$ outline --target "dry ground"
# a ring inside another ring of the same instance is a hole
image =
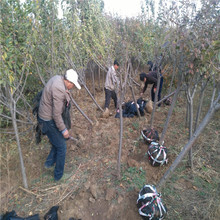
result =
[[[112,102],[110,108],[114,115],[106,119],[101,117],[101,113],[83,89],[79,93],[74,91],[73,96],[79,105],[93,122],[93,127],[73,106],[72,111],[72,128],[70,132],[73,137],[78,137],[82,143],[79,149],[70,139],[67,143],[67,153],[64,178],[56,184],[53,180],[53,170],[45,170],[43,165],[49,151],[50,147],[47,137],[43,137],[42,141],[39,145],[35,144],[34,136],[30,130],[22,135],[21,142],[29,188],[26,191],[23,187],[18,153],[15,140],[2,135],[1,158],[1,213],[8,211],[15,210],[19,216],[26,216],[39,213],[42,220],[45,213],[54,205],[59,205],[59,220],[67,220],[71,217],[87,220],[102,220],[106,219],[115,220],[136,220],[140,219],[136,205],[139,190],[145,184],[157,184],[160,179],[172,163],[187,141],[188,133],[185,128],[185,106],[184,99],[180,97],[176,106],[166,135],[165,144],[169,152],[169,160],[168,165],[160,167],[152,167],[149,163],[146,154],[148,146],[143,141],[140,134],[141,130],[150,124],[150,114],[146,113],[139,121],[138,117],[124,119],[123,145],[121,163],[121,181],[117,177],[117,165],[119,141],[119,119],[115,118]],[[218,112],[200,137],[193,148],[194,156],[194,170],[187,168],[187,155],[167,183],[161,192],[164,203],[168,209],[167,219],[173,220],[180,219],[186,220],[193,219],[218,219],[220,215],[219,193],[220,189],[220,178],[219,174],[220,160],[219,138],[220,132],[220,116]],[[154,127],[161,133],[169,110],[169,106],[163,106],[156,110]],[[101,88],[95,96],[101,106],[104,102],[104,95]]]

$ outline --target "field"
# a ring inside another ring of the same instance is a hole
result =
[[[165,145],[168,149],[168,164],[161,167],[151,167],[146,155],[148,147],[141,137],[141,130],[149,126],[151,115],[147,113],[140,119],[136,118],[123,118],[124,126],[121,165],[121,179],[117,179],[117,164],[118,156],[120,120],[114,117],[113,100],[109,109],[113,114],[108,118],[104,118],[84,89],[78,92],[74,90],[73,97],[90,119],[95,123],[92,127],[76,108],[72,105],[72,124],[71,135],[80,139],[80,144],[76,145],[73,141],[68,140],[64,178],[56,184],[53,179],[53,169],[45,170],[44,162],[50,149],[50,145],[45,135],[39,145],[35,145],[35,138],[32,128],[26,129],[20,132],[21,143],[29,188],[24,189],[22,182],[19,157],[15,140],[9,136],[1,135],[1,213],[14,210],[21,217],[39,213],[42,219],[46,212],[54,205],[59,205],[58,215],[60,220],[67,220],[71,217],[84,220],[102,220],[106,219],[115,220],[135,220],[141,219],[136,204],[138,193],[144,184],[152,184],[156,185],[187,142],[188,136],[188,131],[185,127],[185,100],[182,93],[180,96],[174,110],[165,139]],[[220,150],[219,146],[220,140],[220,116],[219,111],[199,138],[193,148],[193,155],[194,169],[189,169],[188,164],[188,154],[183,160],[161,191],[163,200],[168,210],[166,218],[170,220],[209,219],[218,219],[220,215]],[[170,106],[163,105],[155,113],[154,127],[161,134]],[[103,107],[104,99],[104,94],[101,88],[96,90],[95,99]],[[203,117],[207,110],[208,100],[205,101]],[[128,93],[125,99],[132,100],[132,96]],[[150,88],[145,93],[145,98],[149,97]]]

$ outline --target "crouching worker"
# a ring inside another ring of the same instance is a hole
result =
[[[142,96],[145,91],[146,91],[148,84],[153,84],[151,91],[151,99],[154,103],[155,98],[155,94],[156,92],[158,79],[157,74],[157,69],[155,66],[154,71],[151,71],[152,70],[151,68],[149,69],[150,71],[149,73],[141,73],[140,76],[140,80],[144,82],[145,84],[143,90],[140,95]],[[157,100],[158,102],[161,98],[161,95],[163,83],[163,77],[160,73],[160,84],[158,94],[158,100]],[[160,106],[160,105],[161,104],[157,105]]]
[[[67,128],[64,122],[62,115],[66,107],[70,105],[70,95],[69,90],[76,86],[78,90],[82,88],[81,87],[78,82],[78,75],[72,68],[66,71],[65,76],[58,75],[54,76],[48,81],[43,90],[42,96],[40,102],[38,113],[38,121],[40,124],[42,129],[42,133],[47,135],[52,146],[49,154],[46,160],[45,164],[45,168],[49,168],[55,165],[54,174],[54,178],[56,182],[61,179],[63,175],[65,162],[66,150],[66,141],[69,137],[69,133]]]
[[[114,101],[114,103],[116,110],[117,108],[117,98],[116,89],[118,88],[119,84],[119,79],[118,79],[116,71],[119,67],[119,63],[115,60],[113,66],[111,66],[108,70],[106,77],[105,86],[105,103],[103,116],[106,117],[110,116],[109,115],[109,108],[111,97]]]

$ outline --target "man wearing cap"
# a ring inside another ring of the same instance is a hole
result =
[[[66,71],[65,76],[58,75],[54,76],[48,81],[43,90],[42,96],[40,102],[38,114],[38,120],[41,125],[43,133],[47,135],[52,145],[51,150],[46,160],[45,164],[45,168],[49,168],[55,165],[54,174],[54,178],[56,182],[61,179],[63,175],[65,162],[66,148],[66,141],[69,137],[69,133],[67,128],[63,121],[62,114],[66,106],[68,106],[70,102],[70,97],[69,90],[75,86],[79,89],[82,89],[78,82],[78,75],[72,68]]]

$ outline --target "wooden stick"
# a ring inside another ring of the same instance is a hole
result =
[[[89,121],[92,126],[93,124],[93,123],[88,117],[80,108],[73,98],[72,98],[71,94],[70,97],[73,103],[83,116]]]
[[[56,204],[58,204],[70,195],[75,189],[74,187],[72,190],[63,197],[61,198],[60,199]],[[81,164],[80,164],[77,169],[74,175],[70,177],[73,178],[76,176],[76,175],[78,171],[81,166]],[[62,194],[62,197],[65,193],[69,188],[69,187],[68,185]]]
[[[156,103],[157,104],[159,104],[171,96],[175,94],[176,90],[175,91],[166,96]]]
[[[19,188],[28,193],[34,195],[38,197],[42,196],[31,191],[20,186],[19,187]]]

